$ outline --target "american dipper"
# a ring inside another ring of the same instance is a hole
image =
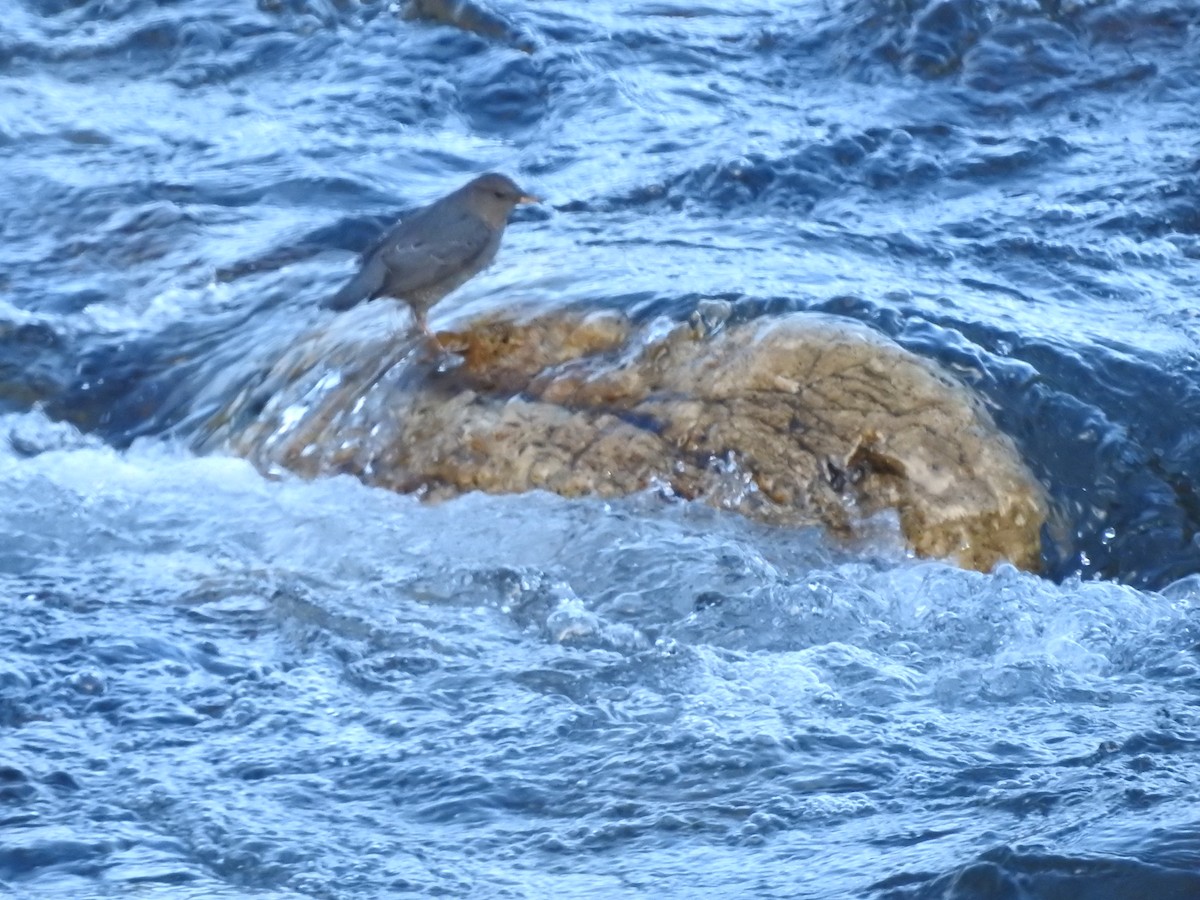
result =
[[[519,204],[540,202],[537,198],[525,193],[507,176],[491,172],[477,177],[454,192],[417,211],[398,223],[364,253],[361,270],[336,294],[322,304],[327,308],[344,311],[364,301],[387,295],[410,305],[418,329],[437,344],[428,328],[426,314],[433,305],[490,264],[498,250],[511,211]]]

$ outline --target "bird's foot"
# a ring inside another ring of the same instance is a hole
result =
[[[433,363],[434,370],[440,373],[445,373],[461,366],[465,361],[465,357],[444,345],[432,331],[422,330],[424,356]]]
[[[445,373],[453,370],[461,366],[465,363],[465,357],[443,347],[437,355],[435,359],[435,370],[439,373]]]

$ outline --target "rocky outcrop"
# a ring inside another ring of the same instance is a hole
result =
[[[565,313],[487,318],[440,338],[462,354],[462,365],[438,372],[426,349],[396,331],[396,314],[383,303],[366,305],[309,334],[211,422],[205,444],[246,456],[266,471],[279,466],[309,476],[349,472],[372,484],[443,498],[468,491],[512,492],[542,489],[566,495],[620,496],[655,487],[781,525],[818,524],[847,537],[878,513],[894,509],[904,538],[916,553],[986,570],[1002,559],[1031,570],[1040,567],[1040,528],[1047,514],[1044,491],[972,393],[932,365],[855,322],[811,314],[798,314],[725,328],[659,320],[637,328],[617,313]]]

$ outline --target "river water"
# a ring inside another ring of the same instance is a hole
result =
[[[1172,900],[1200,896],[1200,24],[1193,0],[908,0],[495,2],[484,35],[357,0],[11,0],[0,35],[0,894],[35,898],[740,897]],[[729,300],[735,320],[811,309],[868,323],[977,389],[1052,496],[1043,574],[969,572],[907,555],[886,523],[868,546],[841,547],[816,531],[767,528],[699,505],[648,495],[615,502],[473,495],[434,505],[337,477],[308,482],[195,450],[210,412],[311,326],[382,224],[489,168],[505,171],[548,202],[515,216],[496,264],[435,309],[435,328],[508,306],[620,308],[637,317],[686,316],[704,299]]]

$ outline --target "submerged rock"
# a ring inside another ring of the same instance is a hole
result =
[[[818,524],[847,537],[878,513],[893,509],[906,542],[917,553],[985,571],[1003,559],[1030,570],[1040,568],[1040,529],[1048,510],[1043,490],[972,393],[925,361],[857,323],[809,313],[716,329],[660,320],[638,328],[616,313],[568,313],[486,318],[439,338],[462,353],[462,366],[438,373],[424,349],[384,325],[395,317],[386,304],[370,304],[339,317],[291,348],[257,384],[242,391],[210,425],[204,446],[244,455],[266,471],[279,467],[310,476],[349,472],[372,484],[444,498],[468,491],[515,492],[542,489],[565,495],[621,496],[656,486],[687,498],[698,498],[760,520],[787,525]]]

